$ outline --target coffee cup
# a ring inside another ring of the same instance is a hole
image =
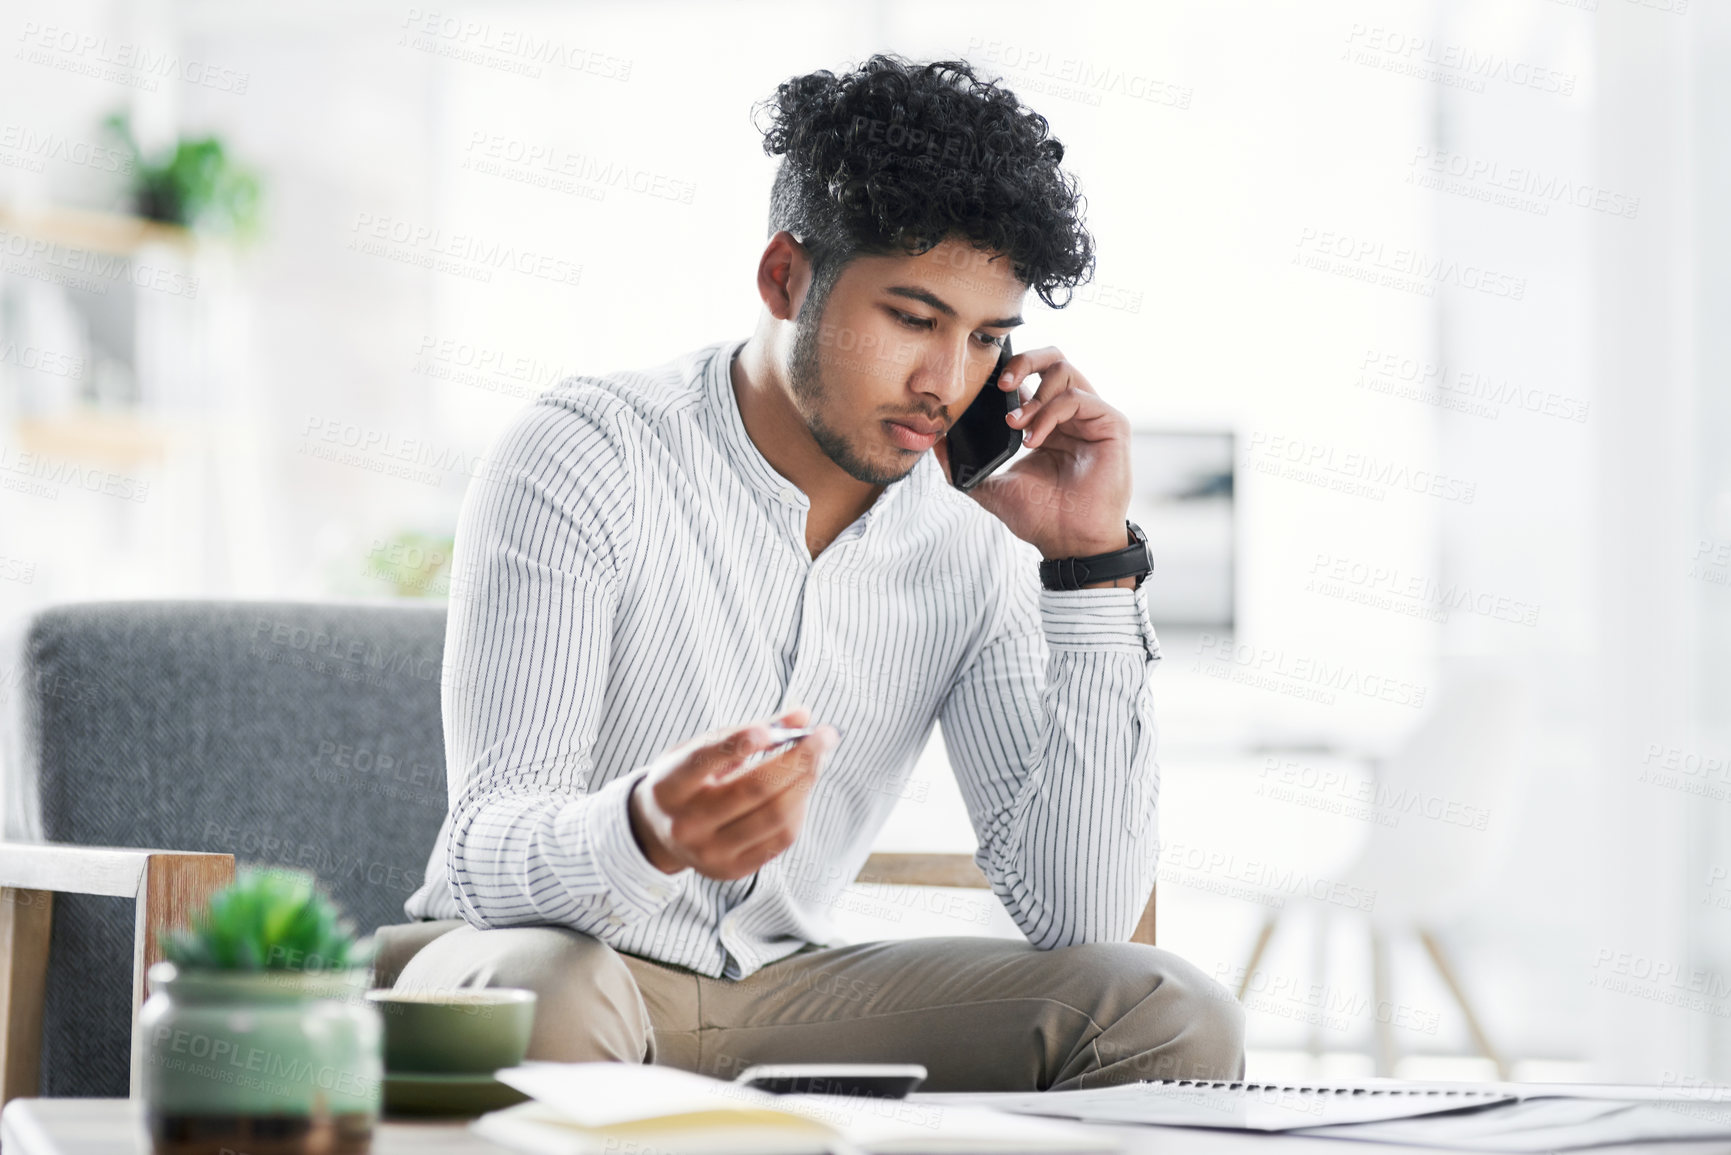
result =
[[[448,1074],[486,1074],[522,1063],[533,1027],[536,995],[532,990],[513,988],[399,989],[389,988],[369,991],[366,998],[378,1008],[383,1022],[384,1067],[387,1073]]]

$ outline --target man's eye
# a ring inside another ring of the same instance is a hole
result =
[[[988,334],[980,334],[984,338],[983,342],[986,346],[996,348],[1001,348],[1005,339],[994,337]]]
[[[917,317],[897,311],[897,316],[903,324],[913,328],[924,329],[930,328],[932,324],[931,319]]]

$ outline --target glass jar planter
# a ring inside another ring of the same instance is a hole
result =
[[[224,1152],[246,1152],[250,1155],[366,1155],[381,1105],[382,1031],[379,1013],[365,998],[370,976],[368,968],[319,971],[257,971],[183,970],[161,961],[147,972],[152,992],[140,1012],[138,1051],[146,1118],[155,1155],[220,1155]]]

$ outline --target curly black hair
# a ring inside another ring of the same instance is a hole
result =
[[[951,60],[917,64],[895,54],[877,54],[840,78],[825,69],[787,80],[752,110],[767,154],[783,156],[770,195],[769,234],[786,229],[802,241],[812,260],[815,284],[809,296],[819,309],[843,267],[857,255],[920,254],[954,236],[981,250],[1008,255],[1014,275],[1055,309],[1068,305],[1054,299],[1053,289],[1085,283],[1094,271],[1094,241],[1081,222],[1083,201],[1074,178],[1058,167],[1066,152],[1044,117],[1027,108],[999,80],[983,81],[967,61]],[[759,114],[766,109],[771,122],[764,127]]]

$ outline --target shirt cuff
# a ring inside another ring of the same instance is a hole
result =
[[[1142,654],[1149,663],[1159,662],[1161,654],[1156,634],[1147,609],[1146,581],[1140,588],[1105,587],[1077,590],[1052,590],[1042,587],[1039,592],[1039,608],[1048,648],[1083,651],[1102,650]]]
[[[595,865],[613,899],[607,921],[614,927],[628,926],[654,916],[682,891],[691,872],[689,867],[672,874],[665,873],[648,860],[632,832],[628,807],[631,790],[649,771],[644,766],[590,794],[578,810],[584,829],[575,832],[574,844],[591,846]]]

